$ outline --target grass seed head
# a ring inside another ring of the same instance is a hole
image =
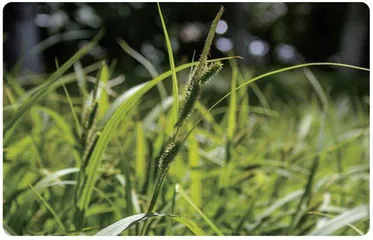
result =
[[[201,90],[201,87],[198,81],[190,81],[187,87],[185,98],[184,102],[179,112],[177,124],[176,122],[175,127],[181,127],[190,116],[190,115],[194,109],[195,105],[199,98]]]
[[[174,160],[180,149],[181,145],[181,143],[179,142],[172,142],[168,144],[166,148],[161,155],[158,162],[158,170],[162,172],[162,171],[166,171],[170,166]]]
[[[213,78],[219,74],[223,66],[223,64],[219,61],[218,61],[207,65],[206,66],[201,75],[200,80],[200,85],[207,85]]]

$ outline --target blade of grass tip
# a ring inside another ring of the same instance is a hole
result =
[[[78,61],[74,63],[73,68],[74,66],[74,71],[76,75],[78,85],[81,92],[84,97],[87,97],[89,94],[87,89],[86,82],[85,74],[84,72],[81,64],[80,61]]]
[[[110,74],[108,65],[104,62],[103,63],[102,68],[100,73],[98,81],[99,81],[100,94],[98,97],[99,109],[98,107],[97,118],[100,119],[101,119],[104,115],[109,106],[109,97],[106,88],[106,86],[110,78]]]
[[[65,232],[66,232],[66,229],[61,221],[58,216],[53,209],[43,197],[30,185],[29,186],[32,191],[37,197],[42,204],[49,210],[55,219],[60,228]]]
[[[4,126],[3,134],[6,135],[8,131],[12,128],[18,123],[20,119],[31,107],[34,104],[43,97],[52,84],[64,73],[79,59],[89,52],[97,43],[103,35],[103,31],[100,31],[92,41],[84,46],[59,68],[59,70],[52,74],[42,86],[39,91],[38,91],[24,102],[17,111],[12,117]]]
[[[109,68],[109,73],[112,77],[114,75],[114,71],[117,64],[117,59],[113,59],[113,60],[110,65]]]
[[[62,84],[62,86],[66,95],[68,101],[73,117],[74,120],[77,133],[80,134],[81,132],[81,127],[75,111],[73,104],[67,89],[65,85],[66,84]],[[56,57],[55,59],[56,71],[58,71],[59,67],[58,59]]]
[[[354,69],[364,71],[370,71],[369,69],[357,66],[345,64],[329,62],[317,62],[313,63],[309,63],[301,64],[284,68],[283,68],[269,72],[266,73],[253,78],[240,85],[233,90],[229,92],[212,105],[205,114],[198,119],[194,125],[194,126],[187,134],[184,138],[182,142],[184,142],[188,137],[191,131],[193,131],[203,119],[205,116],[207,114],[220,103],[234,92],[251,83],[266,77],[280,73],[300,68],[314,66],[327,66],[342,67]]]
[[[223,236],[223,234],[219,229],[217,226],[215,226],[211,220],[195,205],[185,191],[181,188],[179,184],[177,184],[175,188],[176,188],[177,193],[189,203],[195,210],[205,221],[214,231],[217,235],[222,236]]]
[[[166,42],[169,59],[170,66],[172,74],[173,92],[174,99],[173,108],[173,113],[174,123],[173,125],[177,123],[178,112],[179,110],[178,90],[178,84],[175,67],[171,43],[168,34],[167,29],[165,24],[160,6],[160,5],[157,1],[157,5],[159,13],[159,14],[162,24],[162,26]]]
[[[92,94],[93,97],[92,102],[97,101],[100,93],[100,80],[101,74],[104,69],[104,67],[105,61],[101,61],[101,67],[97,73],[96,78],[96,82],[95,80],[94,87],[92,92],[93,96]]]

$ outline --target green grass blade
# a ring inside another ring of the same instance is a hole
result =
[[[108,65],[104,62],[103,63],[100,74],[99,79],[96,80],[99,82],[98,86],[100,90],[100,95],[97,100],[99,105],[99,108],[97,114],[97,118],[99,119],[104,116],[105,113],[109,106],[109,97],[106,88],[106,86],[110,78],[110,74]]]
[[[195,133],[192,133],[189,139],[188,152],[188,162],[191,173],[190,174],[190,185],[191,199],[199,209],[202,205],[202,198],[201,194],[202,192],[201,177],[201,173],[199,160],[200,158],[198,148],[199,150],[199,145]],[[190,124],[189,124],[191,129],[192,125]]]
[[[3,223],[3,229],[5,233],[11,236],[17,236],[17,234],[12,228],[7,225],[8,224]]]
[[[67,141],[71,144],[74,144],[75,140],[74,141],[74,136],[71,128],[67,121],[57,112],[47,107],[36,106],[34,107],[33,107],[31,111],[41,111],[49,115],[55,122],[57,126],[61,131],[61,135],[63,135],[66,140]]]
[[[80,123],[77,117],[76,111],[75,110],[70,96],[67,89],[64,84],[62,85],[68,101],[69,105],[70,108],[72,113],[76,129],[77,133],[80,133],[81,132],[81,128]]]
[[[231,59],[230,61],[232,69],[231,85],[231,89],[232,93],[230,96],[229,103],[228,118],[227,135],[228,141],[232,141],[232,139],[235,133],[236,126],[237,96],[237,91],[234,91],[235,88],[236,90],[237,84],[238,68],[237,64],[234,59]]]
[[[238,128],[241,129],[246,129],[247,123],[251,120],[249,119],[248,121],[249,111],[252,110],[249,106],[249,98],[248,87],[244,87],[244,88],[239,89],[237,93],[238,95],[240,107],[239,105],[238,118],[238,120],[237,120],[239,124]],[[245,77],[246,79],[250,78],[245,76],[251,76],[247,70],[247,74],[245,70],[246,75],[243,75],[243,73],[239,73],[238,78],[238,84],[244,83]]]
[[[132,96],[141,88],[151,81],[149,81],[135,86],[127,90],[114,100],[114,101],[109,107],[102,119],[99,120],[98,125],[99,127],[103,127],[110,118],[119,107]],[[165,103],[160,106],[157,111],[150,115],[156,114],[160,114],[164,109],[168,108],[168,105],[173,103],[173,99],[172,101],[167,98],[165,100],[164,98]],[[189,68],[198,64],[198,62],[192,62],[194,63],[190,63],[182,65],[176,68],[176,72]],[[227,60],[233,58],[240,58],[238,57],[227,57],[223,58],[210,60],[207,62],[220,61]],[[165,73],[159,76],[159,77],[162,76],[162,78],[158,83],[170,76],[171,71],[167,71],[167,76],[163,77]],[[147,122],[146,118],[143,123]],[[159,78],[157,77],[154,79],[158,79]]]
[[[126,42],[122,39],[118,39],[117,41],[121,48],[128,54],[136,60],[142,65],[145,67],[145,68],[149,73],[152,78],[156,78],[159,74],[156,70],[154,66],[151,62],[138,52],[129,46],[127,42]]]
[[[178,91],[178,83],[177,78],[174,61],[172,48],[165,23],[163,17],[161,9],[159,3],[157,3],[159,14],[162,24],[162,26],[166,42],[167,49],[172,76],[172,83],[174,101],[173,104],[173,112],[174,124],[176,124],[178,115],[179,108]]]
[[[136,165],[135,169],[136,173],[136,179],[138,179],[141,187],[144,182],[145,178],[146,166],[146,150],[144,132],[144,127],[142,122],[138,121],[136,124]]]
[[[65,84],[65,85],[73,82],[77,80],[77,78],[76,73],[71,73],[60,77],[57,81],[56,81],[48,88],[47,93],[52,91]],[[35,87],[27,92],[22,96],[20,100],[23,101],[27,100],[29,98],[37,92],[41,90],[43,87],[43,85],[37,85],[39,86]],[[101,62],[97,62],[82,69],[82,70],[84,74],[88,74],[97,70],[101,68]],[[80,81],[79,79],[78,82]]]
[[[112,224],[97,233],[95,236],[116,236],[120,234],[132,226],[150,218],[155,217],[169,217],[182,224],[186,226],[195,234],[199,236],[201,236],[206,235],[204,231],[198,227],[198,225],[191,220],[181,216],[171,215],[172,214],[158,213],[140,213],[142,214],[138,214],[127,217]]]
[[[56,214],[54,210],[48,203],[39,193],[39,192],[34,189],[30,184],[29,186],[34,194],[36,195],[39,200],[51,213],[54,217],[57,223],[61,229],[65,232],[66,232],[66,228],[65,228],[57,214]]]
[[[143,65],[153,79],[157,77],[159,74],[156,70],[153,64],[147,59],[138,52],[129,46],[127,42],[126,42],[122,39],[118,39],[117,41],[118,43],[125,52],[131,56],[141,64]],[[167,98],[167,93],[164,85],[162,81],[156,85],[160,94],[162,101]]]
[[[86,78],[85,73],[80,62],[81,61],[76,61],[73,66],[74,67],[74,71],[76,75],[78,85],[81,92],[84,97],[87,97],[89,94],[87,89]]]
[[[208,112],[207,113],[207,109],[199,100],[196,105],[196,109],[200,112],[201,115],[204,115],[205,120],[210,124],[216,133],[220,135],[223,134],[223,130],[222,128],[214,118],[213,115]]]
[[[215,224],[199,209],[192,201],[185,191],[177,184],[176,187],[177,193],[189,203],[195,210],[205,221],[214,231],[217,235],[222,236],[223,236],[223,234]]]
[[[270,108],[269,104],[265,96],[261,90],[260,89],[254,81],[250,86],[258,98],[262,106],[267,109],[271,109]]]
[[[320,99],[323,105],[323,109],[325,110],[328,109],[328,98],[322,87],[317,79],[311,71],[307,68],[305,68],[304,71],[304,73],[306,77],[314,88]]]
[[[140,63],[140,64],[144,66],[145,68],[149,73],[152,78],[156,78],[159,74],[156,69],[154,65],[151,62],[138,52],[129,46],[124,40],[120,39],[117,40],[118,43],[125,52],[131,56]],[[163,82],[159,82],[156,86],[161,98],[162,102],[164,102],[167,98],[167,94],[166,89]],[[165,108],[164,110],[161,104],[161,117],[159,118],[159,122],[163,127],[164,123],[164,114]]]
[[[334,232],[342,228],[359,221],[370,218],[369,217],[369,207],[366,205],[362,205],[345,212],[326,222],[318,227],[310,233],[308,234],[311,235],[319,235],[317,236],[323,235],[321,236],[330,235],[334,233]]]
[[[198,225],[191,220],[181,216],[170,216],[171,218],[180,223],[188,227],[190,231],[191,231],[197,236],[203,236],[207,235]]]
[[[56,80],[72,66],[75,62],[86,54],[96,45],[99,40],[103,35],[103,32],[100,32],[91,42],[84,46],[76,53],[66,62],[54,73],[50,76],[37,92],[24,102],[17,111],[12,117],[4,126],[4,130],[3,134],[5,135],[21,118],[36,102],[42,98],[51,86]]]
[[[308,214],[312,214],[325,217],[332,218],[332,219],[336,217],[337,216],[332,215],[319,212],[310,211],[309,213],[308,211]],[[362,231],[352,224],[348,223],[345,224],[355,231],[360,235],[362,236],[365,235]]]
[[[236,121],[237,115],[236,117],[237,105],[237,91],[233,91],[230,96],[228,110],[228,117],[227,130],[226,154],[224,163],[221,169],[221,173],[219,185],[219,188],[223,189],[229,186],[229,182],[232,169],[232,163],[230,162],[232,158],[232,152],[233,136],[235,135],[236,125]],[[232,69],[231,86],[231,90],[235,89],[237,85],[238,69],[237,63],[236,63],[235,59],[231,59],[230,62]]]
[[[8,73],[4,72],[4,78],[6,81],[12,88],[17,95],[20,96],[24,95],[26,92],[22,87],[15,77]]]

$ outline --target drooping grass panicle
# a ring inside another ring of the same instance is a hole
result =
[[[160,156],[158,162],[158,170],[161,172],[166,172],[174,160],[180,149],[181,145],[181,143],[179,142],[170,142],[167,146],[163,152]]]

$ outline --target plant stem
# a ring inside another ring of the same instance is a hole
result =
[[[154,192],[153,193],[151,201],[148,208],[147,213],[151,213],[152,212],[154,208],[159,195],[161,189],[163,185],[168,172],[168,168],[163,171],[162,171],[157,180],[157,181]],[[144,236],[148,227],[148,222],[149,221],[145,220],[140,232],[140,236]]]

